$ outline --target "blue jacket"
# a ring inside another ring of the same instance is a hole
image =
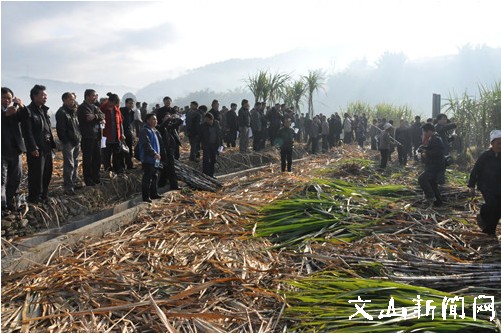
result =
[[[152,129],[146,124],[141,131],[139,137],[140,159],[142,163],[155,164],[155,154],[161,154],[162,139],[157,129]],[[155,141],[155,135],[158,138]]]

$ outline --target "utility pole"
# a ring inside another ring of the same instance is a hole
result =
[[[435,118],[440,113],[441,107],[441,95],[439,94],[435,94],[434,92],[433,96],[432,105],[432,117]]]

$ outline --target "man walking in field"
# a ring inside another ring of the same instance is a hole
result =
[[[434,125],[430,123],[427,123],[422,126],[423,136],[423,143],[420,149],[423,160],[425,164],[425,169],[418,179],[419,184],[423,190],[426,200],[430,205],[439,206],[443,204],[441,196],[438,187],[438,179],[439,175],[445,167],[444,145],[441,138],[436,134]]]

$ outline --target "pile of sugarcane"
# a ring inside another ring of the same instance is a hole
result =
[[[499,322],[490,320],[488,312],[479,312],[477,319],[472,319],[472,301],[478,294],[495,295],[497,310],[500,296],[499,285],[501,250],[497,241],[483,236],[474,223],[478,200],[467,198],[462,175],[454,176],[445,192],[448,205],[440,209],[424,207],[415,178],[421,166],[391,167],[380,174],[368,155],[351,145],[327,155],[320,155],[293,165],[293,173],[280,173],[274,165],[252,174],[230,180],[217,192],[172,192],[152,205],[134,222],[100,239],[86,238],[77,245],[61,245],[62,252],[57,251],[44,263],[23,272],[2,273],[2,331],[117,332],[145,331],[194,332],[263,332],[310,331],[321,332],[472,331],[491,332],[500,331]],[[389,314],[389,303],[392,297],[396,308],[406,307],[413,315],[416,296],[434,300],[436,318],[411,316],[378,318],[379,314]],[[441,319],[441,299],[464,295],[466,316],[462,319]],[[364,307],[375,319],[370,321],[360,317],[353,302],[358,296],[371,302]]]
[[[176,175],[178,179],[184,182],[194,189],[206,191],[216,192],[217,190],[222,188],[223,184],[215,178],[207,175],[194,168],[191,167],[175,159],[175,169]]]

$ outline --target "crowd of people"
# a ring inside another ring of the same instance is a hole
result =
[[[399,120],[399,126],[395,128],[392,120],[373,119],[370,125],[366,115],[332,114],[329,118],[321,114],[311,118],[283,104],[268,106],[263,102],[256,102],[251,110],[249,100],[243,99],[239,109],[236,103],[220,108],[219,100],[213,100],[210,108],[195,101],[183,109],[172,105],[172,99],[167,96],[163,98],[163,106],[157,105],[149,112],[147,103],[127,98],[121,108],[119,96],[110,92],[101,100],[95,90],[87,89],[80,105],[75,93],[67,92],[62,95],[62,105],[55,114],[57,135],[63,155],[64,192],[70,196],[83,184],[90,187],[100,184],[100,174],[102,170],[119,174],[134,168],[133,156],[140,161],[143,170],[142,198],[146,203],[162,197],[157,189],[168,184],[171,190],[179,189],[174,162],[179,159],[183,131],[190,145],[189,161],[198,162],[202,156],[202,172],[214,178],[217,155],[225,149],[238,146],[241,153],[263,150],[267,145],[280,150],[282,172],[292,172],[292,155],[295,142],[303,143],[305,148],[313,154],[329,151],[332,147],[355,143],[362,148],[368,142],[371,150],[379,150],[381,158],[379,168],[385,169],[396,148],[399,165],[405,166],[409,159],[422,160],[425,168],[417,180],[429,205],[439,206],[443,204],[438,185],[444,183],[445,169],[450,163],[451,133],[457,125],[442,114],[423,123],[418,115],[410,126],[405,119]],[[46,87],[36,84],[30,91],[31,104],[25,105],[8,87],[2,87],[2,210],[15,210],[22,173],[22,154],[26,152],[28,175],[28,202],[38,203],[46,200],[52,176],[54,151],[56,145],[48,112]],[[471,174],[469,185],[472,189],[477,185],[486,200],[477,219],[484,232],[492,234],[501,216],[501,130],[491,132],[491,148],[479,158]],[[77,172],[80,159],[82,164],[82,182]]]

